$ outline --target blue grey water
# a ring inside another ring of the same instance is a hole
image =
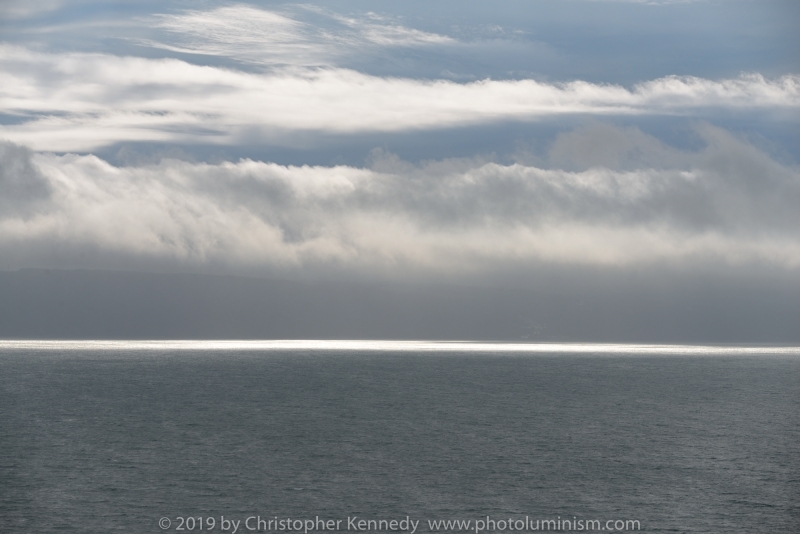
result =
[[[171,532],[187,517],[215,518],[214,532],[221,532],[220,516],[244,521],[247,517],[420,519],[419,533],[429,531],[427,520],[496,518],[639,520],[642,532],[800,532],[800,357],[779,355],[719,356],[636,354],[505,354],[473,352],[259,350],[38,350],[5,348],[0,355],[0,533],[162,532],[158,520],[168,518]]]

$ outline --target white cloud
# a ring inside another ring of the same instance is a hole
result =
[[[363,54],[365,46],[395,47],[399,46],[408,47],[448,44],[456,42],[449,37],[406,27],[396,21],[370,13],[362,17],[347,17],[310,5],[298,6],[299,13],[270,11],[243,4],[235,4],[204,11],[192,10],[174,14],[162,14],[153,17],[155,27],[166,31],[160,38],[142,41],[144,45],[185,53],[220,56],[244,62],[272,66],[278,65],[305,66],[335,66],[342,57],[354,54]],[[297,14],[312,12],[328,23],[321,26],[298,20]]]
[[[373,12],[367,13],[365,17],[348,17],[309,5],[306,9],[328,17],[351,29],[353,33],[345,34],[349,42],[354,45],[359,45],[365,42],[383,46],[417,46],[451,44],[456,42],[453,38],[443,35],[427,32],[404,26],[396,21]]]
[[[259,74],[191,64],[174,59],[148,59],[97,54],[38,54],[23,48],[4,45],[0,47],[0,109],[28,120],[0,127],[0,137],[41,150],[64,151],[90,151],[98,147],[124,141],[148,141],[231,144],[273,139],[291,131],[353,133],[375,131],[392,132],[480,124],[504,120],[531,120],[561,114],[687,114],[710,109],[740,109],[797,110],[800,106],[800,76],[789,75],[771,81],[756,74],[716,81],[689,77],[666,77],[629,88],[578,81],[564,84],[550,84],[529,80],[482,81],[464,84],[441,80],[432,81],[372,76],[345,69],[289,69]]]
[[[312,65],[328,64],[333,51],[326,49],[325,43],[320,41],[315,28],[282,14],[243,5],[230,5],[207,11],[188,11],[175,15],[158,15],[154,17],[155,27],[166,30],[168,39],[164,41],[150,40],[143,44],[179,52],[229,57],[249,62],[271,64]]]
[[[90,250],[93,258],[109,256],[179,262],[194,268],[212,264],[249,269],[327,266],[400,272],[411,270],[441,272],[490,271],[504,265],[543,262],[589,265],[625,265],[708,261],[726,264],[759,263],[793,269],[800,268],[800,212],[800,170],[781,165],[751,146],[713,127],[699,129],[708,146],[697,153],[670,149],[634,129],[620,132],[638,147],[647,147],[658,166],[631,166],[622,159],[618,169],[594,166],[574,171],[471,160],[448,160],[415,166],[378,152],[371,168],[288,166],[245,160],[214,165],[164,160],[159,165],[117,168],[93,156],[33,154],[7,145],[0,161],[2,169],[30,167],[43,185],[32,192],[1,181],[4,196],[28,203],[25,210],[8,208],[20,202],[0,204],[0,247],[5,258],[0,268],[18,267],[35,256],[62,266],[67,251]],[[608,135],[609,131],[589,129],[565,136],[553,147],[562,163],[586,146],[586,137]]]

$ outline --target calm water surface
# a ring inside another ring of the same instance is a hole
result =
[[[46,349],[0,348],[0,532],[157,533],[161,517],[169,518],[172,533],[184,516],[215,518],[214,532],[221,532],[220,516],[242,521],[249,516],[344,519],[348,518],[421,520],[417,532],[429,532],[427,520],[494,518],[639,520],[642,532],[800,532],[800,358],[796,353],[704,356],[695,354],[524,353],[277,349],[272,350]]]

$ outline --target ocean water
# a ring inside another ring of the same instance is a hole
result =
[[[446,531],[428,521],[467,520],[469,532],[533,530],[580,530],[578,521],[597,520],[603,529],[629,532],[800,533],[800,349],[550,345],[505,345],[382,343],[0,343],[0,348],[0,533],[200,532],[250,532],[259,529],[281,533],[317,518],[335,523],[317,524],[309,532],[354,532],[360,519],[384,520],[380,532],[390,532],[388,520],[418,521],[415,532]]]

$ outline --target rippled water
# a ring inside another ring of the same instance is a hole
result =
[[[161,532],[159,518],[167,517],[174,532],[181,516],[215,518],[214,532],[221,532],[219,518],[263,517],[417,519],[426,533],[428,519],[529,518],[638,519],[644,532],[797,532],[800,524],[800,353],[799,349],[674,348],[576,345],[510,349],[491,345],[395,344],[158,344],[4,343],[0,344],[0,532]]]

